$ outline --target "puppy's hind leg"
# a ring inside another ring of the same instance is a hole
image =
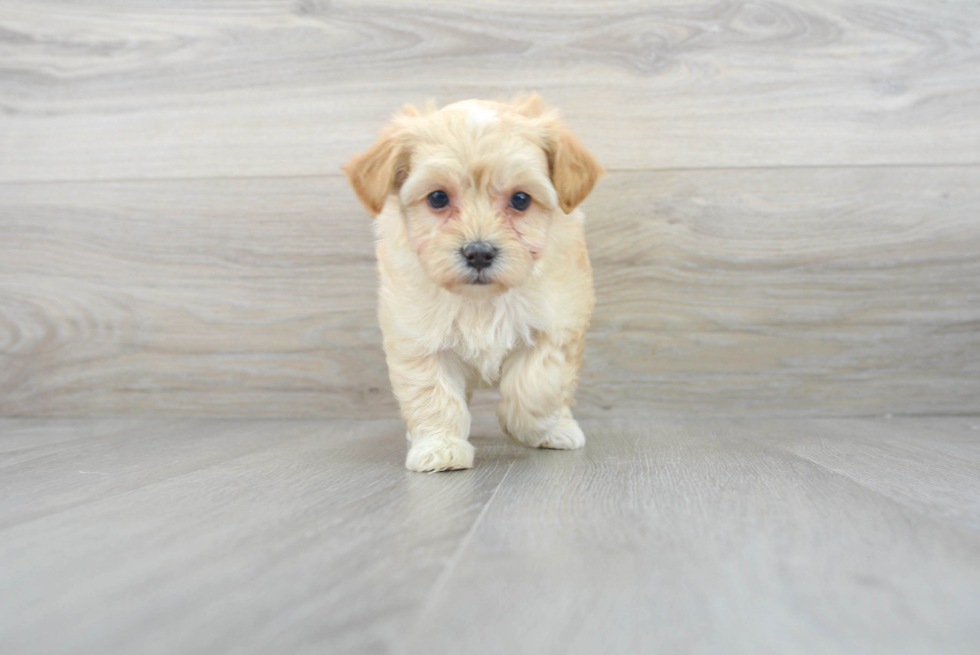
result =
[[[542,336],[535,345],[518,350],[511,354],[503,364],[500,385],[501,400],[497,412],[501,427],[510,438],[519,443],[531,447],[557,449],[576,449],[585,446],[585,437],[568,407],[573,399],[581,353],[579,344],[561,346]]]
[[[447,355],[407,356],[393,349],[389,349],[386,344],[387,357],[392,387],[408,429],[407,437],[411,445],[406,460],[406,467],[412,471],[427,472],[473,468],[474,447],[467,440],[470,428],[470,415],[466,406],[465,389],[465,377],[459,367]]]

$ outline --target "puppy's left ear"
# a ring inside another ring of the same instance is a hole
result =
[[[362,203],[371,215],[375,216],[381,212],[388,196],[407,176],[409,155],[405,141],[404,130],[396,123],[383,131],[376,142],[365,152],[352,158],[343,168],[350,184]],[[403,109],[403,115],[408,113]]]
[[[553,127],[548,151],[553,183],[557,192],[560,204],[565,214],[569,213],[587,197],[597,182],[605,173],[604,169],[573,133],[560,122],[556,122]]]

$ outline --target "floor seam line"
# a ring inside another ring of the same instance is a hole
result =
[[[100,496],[71,505],[54,509],[46,513],[35,515],[7,524],[0,522],[0,532],[33,522],[45,519],[58,514],[88,505],[92,505],[112,499],[116,499],[131,494],[142,492],[155,486],[169,483],[179,479],[198,474],[202,471],[250,456],[262,451],[280,447],[284,442],[273,442],[257,444],[254,448],[230,458],[215,462],[201,465],[191,470],[115,493],[110,493],[104,496]],[[298,440],[304,437],[306,433],[300,433],[288,439],[290,441]]]
[[[407,636],[405,642],[406,647],[413,641],[416,635],[416,631],[424,619],[431,611],[442,589],[448,581],[469,544],[478,527],[482,522],[490,507],[515,463],[512,461],[473,523],[460,541],[443,570],[430,589],[419,614],[415,621],[415,629],[411,630]]]
[[[878,497],[907,511],[923,517],[942,522],[946,526],[956,530],[965,529],[971,532],[977,532],[976,528],[959,519],[953,519],[939,516],[913,504],[904,501],[900,498],[874,487],[842,469],[833,468],[829,465],[814,459],[807,455],[794,451],[787,447],[776,445],[776,449],[786,454],[790,454],[809,464],[818,468],[834,476],[847,481]]]

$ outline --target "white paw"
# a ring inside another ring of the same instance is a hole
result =
[[[422,472],[430,472],[473,468],[474,447],[464,439],[453,439],[442,437],[431,437],[415,441],[409,450],[406,461],[406,468],[413,471]]]
[[[581,429],[573,417],[570,415],[563,415],[555,425],[549,429],[544,439],[536,446],[540,448],[553,449],[575,449],[582,448],[585,444],[585,437]]]

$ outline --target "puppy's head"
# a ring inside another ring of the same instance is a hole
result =
[[[366,152],[353,158],[344,169],[354,190],[372,216],[381,213],[389,196],[395,194],[408,239],[429,279],[440,286],[456,293],[471,293],[481,289],[505,290],[525,283],[544,254],[548,233],[557,212],[570,213],[589,193],[604,171],[594,158],[535,94],[509,103],[466,101],[424,113],[406,106]]]

